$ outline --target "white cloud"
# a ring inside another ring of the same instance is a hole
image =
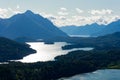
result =
[[[0,8],[0,13],[5,13],[9,10],[6,9]]]
[[[8,10],[11,11],[12,11],[12,8],[9,7]]]
[[[120,16],[116,15],[111,15],[113,16],[103,16],[99,19],[97,21],[98,23],[103,24],[108,24],[119,19],[120,19]]]
[[[14,9],[11,8],[8,8],[9,12],[12,12],[10,13],[15,14],[21,13],[23,12],[17,9],[12,10]]]
[[[69,25],[74,25],[78,26],[83,25],[95,23],[95,22],[99,24],[108,24],[112,22],[113,21],[120,19],[120,16],[118,15],[90,15],[86,16],[74,15],[70,17],[70,16],[61,15],[57,15],[53,14],[42,13],[42,15],[52,21],[55,25],[59,27]]]
[[[68,19],[63,15],[57,15],[53,14],[55,15],[43,12],[42,13],[38,13],[41,15],[46,18],[47,18],[52,21],[55,25],[60,26],[66,25],[66,22],[64,22]]]
[[[44,17],[45,17],[52,21],[55,25],[59,26],[72,25],[77,25],[77,26],[89,24],[95,23],[95,22],[99,24],[108,24],[112,22],[113,21],[120,19],[120,16],[118,15],[113,15],[115,14],[109,15],[89,15],[85,16],[76,14],[70,16],[70,14],[68,15],[67,13],[68,16],[65,15],[67,14],[63,14],[63,13],[67,12],[65,11],[62,13],[59,13],[59,15],[55,14],[42,13]]]
[[[59,15],[68,15],[68,12],[64,12],[60,11],[62,12],[58,12]]]
[[[14,14],[22,13],[22,12],[18,10],[14,10],[13,13]]]
[[[119,19],[120,19],[120,16],[116,16],[118,15],[114,16],[73,16],[70,18],[66,17],[68,18],[65,17],[65,19],[60,19],[60,17],[56,17],[56,19],[52,20],[53,23],[58,26],[72,25],[74,25],[78,26],[83,25],[95,23],[102,24],[108,24]]]
[[[112,14],[113,12],[113,10],[107,9],[104,9],[100,10],[92,10],[87,13],[89,13],[93,15],[101,15]]]
[[[79,13],[83,13],[84,11],[78,8],[75,8],[75,10]]]
[[[17,8],[19,7],[17,5],[16,9],[13,9],[9,7],[10,8],[0,8],[0,18],[7,18],[15,14],[22,13],[22,10],[21,12],[19,8],[21,7]]]
[[[7,17],[8,10],[6,9],[0,8],[0,17],[3,18]]]
[[[58,12],[58,15],[64,16],[69,14],[67,10],[68,9],[63,7],[59,9],[61,10]]]
[[[79,16],[77,13],[73,14],[68,14],[71,12],[67,12],[69,11],[65,8],[61,8],[59,12],[57,12],[57,14],[46,13],[44,12],[40,13],[38,12],[39,14],[46,18],[47,18],[52,21],[55,25],[60,26],[71,25],[75,25],[79,26],[81,25],[90,24],[96,22],[100,24],[108,24],[113,21],[120,19],[120,16],[118,15],[112,14],[113,12],[113,11],[109,9],[105,10],[106,9],[100,10],[92,10],[88,12],[92,14],[90,15],[91,14],[85,15],[84,16],[79,14]],[[21,13],[21,10],[17,8],[14,9],[10,8],[5,9],[1,8],[0,9],[0,17],[4,18],[8,17],[9,14],[13,15],[14,14]],[[74,9],[79,13],[83,13],[84,11],[78,8]],[[108,15],[109,14],[110,14],[112,15]]]
[[[63,8],[60,8],[61,11],[67,11],[67,8],[61,7]]]
[[[57,19],[57,15],[56,17],[55,15],[43,12],[39,13],[38,11],[38,15],[39,14],[42,16],[51,20],[53,20]]]

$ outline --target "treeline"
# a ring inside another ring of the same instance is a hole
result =
[[[0,37],[0,62],[5,62],[11,60],[22,59],[23,57],[36,52],[35,50],[31,49],[29,45],[23,43],[19,43],[12,40],[10,40],[6,38]]]
[[[89,72],[99,69],[110,68],[115,68],[120,69],[120,49],[119,51],[120,45],[120,33],[116,33],[114,34],[113,34],[96,38],[87,38],[82,40],[82,38],[79,42],[79,39],[78,42],[74,43],[74,45],[70,45],[66,47],[62,47],[65,48],[65,49],[79,47],[94,47],[94,50],[88,51],[74,51],[70,52],[66,55],[59,56],[55,58],[55,61],[44,62],[30,63],[12,62],[11,62],[8,64],[1,64],[0,67],[0,80],[55,80],[59,78],[64,77],[71,76],[77,74]],[[6,39],[0,39],[0,50],[1,48],[0,55],[0,60],[4,60],[5,61],[11,59],[21,58],[23,56],[27,55],[30,50],[30,52],[34,51],[35,50],[31,50],[28,45],[22,44],[16,43],[18,42],[9,41]],[[4,52],[4,55],[8,55],[7,56],[3,56],[3,54]],[[74,38],[74,40],[77,40],[77,39]],[[20,53],[22,54],[17,54]],[[4,57],[1,57],[2,56]]]
[[[107,35],[94,38],[82,38],[77,40],[80,40],[72,43],[74,44],[70,45],[67,45],[62,47],[62,49],[66,50],[65,49],[79,48],[83,47],[81,48],[86,47],[92,47],[98,50],[106,50],[115,49],[119,49],[120,47],[120,32],[118,32],[111,34]]]
[[[109,68],[115,68],[116,65],[116,68],[120,68],[120,50],[94,50],[92,51],[75,51],[68,53],[70,54],[60,56],[55,58],[55,61],[43,62],[31,63],[27,64],[29,63],[12,62],[11,62],[8,64],[4,64],[0,65],[0,80],[55,80],[59,78],[64,77],[70,76],[81,73],[90,72],[98,69]]]

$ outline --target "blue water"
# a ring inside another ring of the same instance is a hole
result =
[[[81,50],[88,51],[94,49],[89,47],[81,48],[76,48],[69,50],[62,50],[62,48],[60,47],[67,45],[68,45],[68,43],[62,42],[57,42],[53,44],[45,44],[42,42],[31,42],[27,44],[31,45],[31,48],[35,49],[37,52],[33,54],[26,56],[22,59],[21,60],[17,60],[15,61],[20,61],[24,63],[32,63],[40,61],[49,61],[54,60],[55,57],[60,55],[64,55],[68,53],[69,52],[77,50]]]
[[[66,78],[58,79],[61,80],[120,80],[120,70],[116,69],[107,69],[103,70],[98,70],[94,72],[82,74],[73,76],[73,77]]]

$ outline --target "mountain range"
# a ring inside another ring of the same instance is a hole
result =
[[[118,21],[115,21],[105,26],[105,28],[102,28],[104,29],[96,33],[92,34],[92,36],[103,36],[109,34],[115,33],[116,32],[120,32],[120,20],[116,20]]]
[[[0,36],[19,41],[20,40],[26,41],[41,40],[46,40],[61,39],[68,37],[70,37],[67,35],[82,35],[99,36],[103,36],[109,34],[111,34],[115,32],[120,32],[120,20],[115,21],[107,25],[100,25],[96,23],[91,24],[87,25],[89,24],[82,26],[73,26],[75,25],[69,26],[64,26],[59,28],[52,23],[51,21],[46,18],[45,18],[38,14],[36,14],[29,10],[28,9],[25,13],[17,14],[9,18],[5,19],[0,19]]]
[[[21,38],[22,37],[32,39],[47,39],[51,38],[64,37],[68,37],[68,35],[55,26],[52,22],[47,19],[43,17],[38,14],[34,14],[32,11],[28,10],[26,12],[21,14],[17,14],[7,19],[0,19],[0,36],[5,37],[11,39]]]
[[[99,36],[103,36],[109,34],[115,33],[116,32],[120,32],[120,20],[116,20],[118,21],[111,22],[110,24],[106,25],[100,25],[96,23],[90,24],[91,25],[79,26],[65,26],[60,28],[60,29],[69,35],[84,35],[97,36],[95,37]]]
[[[69,26],[65,26],[60,28],[60,29],[70,35],[89,35],[102,31],[102,29],[106,26],[104,25],[100,25],[96,23],[95,23],[88,25],[89,24],[82,26],[73,26],[75,25]]]

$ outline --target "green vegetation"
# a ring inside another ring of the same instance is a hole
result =
[[[26,44],[18,43],[14,41],[1,37],[0,38],[0,62],[5,62],[9,60],[11,60],[22,59],[23,57],[36,52],[36,51],[28,47],[30,47],[30,46]]]
[[[8,64],[4,64],[0,65],[0,80],[55,80],[61,77],[66,77],[71,76],[77,74],[89,72],[99,69],[110,68],[115,68],[120,69],[120,66],[117,65],[120,65],[120,50],[98,50],[93,50],[91,51],[74,51],[69,53],[69,54],[56,57],[56,61],[43,62],[31,63],[25,63],[15,62],[11,62]]]
[[[73,39],[69,40],[72,42],[69,42],[74,44],[71,45],[67,45],[62,47],[62,49],[70,49],[75,48],[88,47],[92,47],[98,50],[106,50],[115,49],[119,49],[120,47],[120,32],[116,32],[116,33],[104,36],[93,38],[81,38]]]
[[[96,69],[107,68],[111,67],[116,65],[116,66],[120,65],[120,50],[118,49],[119,50],[115,49],[117,50],[99,50],[85,51],[78,51],[80,50],[71,52],[69,54],[61,56],[56,57],[57,60],[63,61],[63,60],[71,62],[72,61],[82,61],[87,62],[93,65]]]
[[[93,47],[96,49],[89,51],[83,51],[77,50],[79,51],[74,51],[70,52],[66,55],[57,56],[54,61],[43,62],[31,63],[11,62],[8,64],[1,64],[0,67],[0,80],[55,80],[62,77],[66,77],[71,76],[77,74],[89,72],[94,71],[98,69],[104,69],[108,68],[113,69],[120,69],[120,49],[119,51],[120,45],[120,38],[119,40],[120,33],[116,33],[114,34],[100,37],[96,38],[85,38],[79,42],[74,43],[74,45],[68,45],[62,48],[69,49],[77,47],[86,47],[91,46],[89,47]],[[6,39],[2,41],[1,41],[0,45],[3,44],[2,42],[4,42],[5,47],[6,46],[12,50],[9,52],[14,52],[15,49],[15,52],[19,50],[22,50],[22,48],[26,48],[22,51],[26,50],[29,48],[26,44],[27,48],[24,46],[26,45],[22,46],[22,45],[18,47],[17,43],[12,41],[10,42],[12,45],[7,46],[7,41]],[[12,54],[13,53],[9,53],[11,56]],[[7,58],[4,55],[5,59]],[[12,56],[11,58],[13,57],[14,60],[14,57]],[[75,41],[75,40],[76,39],[72,40]],[[24,53],[23,51],[22,53],[20,54]],[[13,54],[14,55],[16,55],[17,54]],[[1,47],[0,49],[2,49]]]

